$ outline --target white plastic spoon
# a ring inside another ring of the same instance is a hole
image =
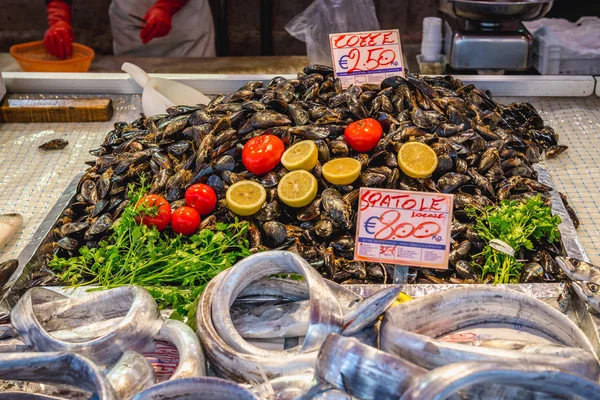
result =
[[[153,115],[165,113],[167,108],[176,105],[184,105],[207,104],[211,101],[209,98],[200,92],[188,86],[178,82],[161,78],[152,78],[146,72],[136,65],[127,62],[122,65],[122,70],[130,75],[135,82],[143,88],[142,99],[142,104],[143,110],[146,115]]]

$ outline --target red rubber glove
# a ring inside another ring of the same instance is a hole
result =
[[[159,37],[164,37],[171,31],[171,20],[173,15],[186,5],[185,4],[190,0],[157,0],[153,6],[149,9],[143,18],[147,23],[140,33],[140,37],[144,45],[153,39]]]
[[[49,29],[45,32],[44,43],[48,52],[53,55],[59,58],[64,59],[72,55],[72,43],[74,39],[71,23],[71,5],[59,0],[52,0],[47,5],[47,7]]]

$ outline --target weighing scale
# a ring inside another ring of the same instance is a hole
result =
[[[445,15],[444,22],[444,50],[450,67],[457,70],[475,70],[488,73],[504,73],[504,71],[525,71],[531,68],[533,45],[533,40],[531,35],[523,25],[521,21],[531,21],[543,17],[551,8],[554,0],[440,0],[440,8]]]

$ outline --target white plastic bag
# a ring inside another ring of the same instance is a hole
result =
[[[329,43],[329,34],[334,33],[367,31],[380,29],[373,0],[315,0],[309,7],[290,21],[285,28],[290,35],[306,43],[309,62],[313,64],[319,64],[332,65],[331,55]]]
[[[524,22],[527,29],[531,32],[534,37],[544,37],[547,44],[559,46],[563,57],[600,57],[600,18],[596,17],[582,17],[576,22],[571,22],[565,19],[553,18],[544,18],[529,22]]]

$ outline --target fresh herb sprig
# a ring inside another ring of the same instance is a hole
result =
[[[48,264],[60,277],[63,281],[72,286],[81,286],[94,285],[104,288],[110,288],[125,285],[140,285],[149,291],[162,308],[174,308],[177,319],[187,315],[192,304],[210,280],[242,258],[250,255],[247,236],[248,222],[236,220],[233,224],[217,223],[213,229],[204,229],[189,237],[159,231],[136,222],[136,217],[141,213],[150,211],[134,207],[136,203],[148,191],[143,181],[140,188],[130,187],[130,204],[125,208],[119,221],[115,223],[109,236],[100,242],[98,248],[81,247],[79,256],[68,258],[54,257]]]
[[[466,207],[465,210],[470,217],[475,219],[475,232],[487,243],[482,252],[472,257],[476,259],[482,255],[486,262],[480,266],[482,278],[491,272],[494,276],[494,284],[509,283],[518,283],[523,264],[514,257],[490,247],[489,242],[494,239],[501,240],[513,248],[516,255],[523,248],[533,251],[534,245],[533,240],[539,240],[543,238],[551,243],[558,241],[560,237],[558,226],[561,222],[561,218],[557,215],[552,215],[551,208],[545,205],[539,195],[524,201],[503,201],[497,206],[490,206],[482,209],[471,206]]]

